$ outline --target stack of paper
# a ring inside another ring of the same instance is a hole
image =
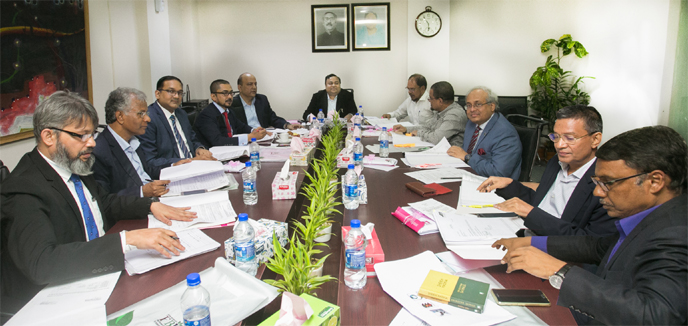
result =
[[[515,213],[505,212],[492,207],[492,205],[503,202],[505,199],[497,195],[494,191],[485,193],[479,192],[477,189],[480,185],[486,179],[475,175],[470,175],[470,177],[463,180],[460,189],[457,210],[460,214],[472,214],[476,215],[481,214],[499,214],[492,216],[509,217],[515,217]]]
[[[171,226],[166,225],[151,215],[149,215],[148,228],[163,228],[178,231],[192,227],[197,228],[205,228],[234,222],[237,216],[228,197],[227,192],[221,191],[216,192],[211,192],[200,194],[175,197],[161,198],[160,202],[167,205],[175,207],[191,207],[189,211],[197,213],[197,218],[189,222],[173,220]]]
[[[171,258],[167,258],[155,250],[151,249],[142,250],[142,249],[130,251],[125,254],[125,267],[128,274],[131,275],[140,274],[164,266],[168,265],[181,260],[212,251],[219,248],[220,244],[208,236],[202,231],[198,229],[188,229],[188,230],[177,232],[180,243],[184,246],[186,250],[181,252],[179,256],[171,255]]]
[[[262,147],[260,150],[260,162],[284,162],[290,159],[290,154],[291,156],[292,151],[291,147]]]
[[[435,144],[423,141],[422,141],[420,137],[414,136],[408,136],[392,132],[392,141],[395,146],[402,145],[414,145],[411,147],[431,147],[435,145]]]
[[[248,146],[214,146],[209,149],[215,159],[222,161],[226,161],[243,156],[248,156],[249,154]]]
[[[471,173],[465,170],[452,168],[440,168],[436,169],[426,169],[418,171],[404,173],[408,176],[413,178],[426,184],[435,183],[445,183],[462,181],[465,178],[469,177]]]
[[[448,249],[465,259],[488,260],[494,260],[501,259],[504,255],[503,251],[490,247],[497,239],[514,237],[516,232],[523,227],[522,219],[518,218],[481,218],[473,215],[450,213],[435,212],[434,218],[437,223],[440,233]]]
[[[407,152],[405,156],[410,166],[414,166],[428,163],[435,164],[439,163],[443,167],[470,167],[462,160],[448,155],[447,152],[451,146],[447,140],[444,137],[437,145],[425,151],[417,152]]]
[[[160,173],[160,180],[168,180],[172,181],[168,185],[169,192],[163,196],[173,196],[205,192],[215,190],[229,185],[229,182],[224,173],[224,167],[220,161],[214,161],[196,160],[189,163],[183,164],[162,169]]]

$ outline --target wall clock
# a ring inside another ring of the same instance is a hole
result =
[[[438,34],[442,26],[442,22],[440,16],[436,12],[432,11],[431,6],[427,6],[424,11],[420,13],[417,17],[415,21],[415,27],[417,31],[421,36],[426,37],[432,37]]]

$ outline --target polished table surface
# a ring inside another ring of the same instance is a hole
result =
[[[415,255],[427,250],[437,253],[447,250],[439,233],[420,236],[391,215],[395,208],[424,199],[404,187],[407,182],[417,181],[403,174],[417,169],[410,168],[399,162],[400,168],[387,172],[372,169],[364,169],[368,190],[368,205],[362,205],[356,210],[346,210],[342,205],[338,208],[344,215],[335,217],[336,222],[346,225],[353,219],[359,219],[363,223],[374,222],[387,262]],[[360,290],[349,289],[343,282],[344,259],[340,226],[336,224],[333,230],[334,234],[323,254],[332,254],[326,261],[323,273],[337,277],[342,282],[329,282],[316,292],[318,297],[341,306],[341,321],[343,325],[388,325],[402,307],[382,289],[376,277],[369,277],[366,286]],[[184,280],[187,274],[201,271],[213,265],[216,258],[224,255],[224,246],[220,249],[139,275],[131,276],[123,274],[106,305],[108,314],[116,312]],[[240,189],[228,191],[232,205],[237,213],[247,212],[254,219],[265,218],[287,222],[299,217],[304,204],[304,199],[301,195],[294,200],[271,201],[271,180],[283,164],[275,163],[263,163],[258,175],[259,203],[254,206],[244,206]],[[506,266],[492,266],[484,269],[506,288],[541,289],[553,303],[552,307],[530,307],[529,309],[549,325],[576,325],[569,310],[555,305],[559,293],[546,282],[521,271],[506,274]],[[280,300],[278,299],[245,320],[244,324],[258,324],[279,309]],[[433,197],[440,202],[455,207],[457,203],[460,182],[442,184],[453,190],[450,194]],[[221,243],[232,235],[231,227],[204,230],[209,236]],[[145,227],[145,221],[124,221],[117,224],[110,232]],[[256,276],[263,279],[275,278],[275,274],[261,265]],[[392,154],[390,156],[399,159],[403,154]],[[364,139],[364,143],[370,143],[372,139]],[[299,187],[304,173],[300,173]],[[233,174],[240,181],[240,174]],[[291,170],[303,170],[297,166]]]

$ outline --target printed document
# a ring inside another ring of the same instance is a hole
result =
[[[392,132],[392,141],[394,145],[413,144],[415,144],[415,147],[430,147],[435,146],[435,144],[423,141],[422,141],[420,137],[414,136],[408,136],[404,135],[394,132]]]
[[[290,156],[292,152],[291,147],[261,147],[260,152],[260,162],[284,162],[290,160]]]
[[[214,146],[209,149],[213,156],[215,158],[220,161],[225,161],[241,157],[242,156],[248,156],[249,154],[248,146]]]
[[[434,199],[428,199],[417,202],[407,204],[414,209],[420,212],[430,219],[434,220],[434,212],[439,212],[447,214],[454,213],[455,211],[453,208],[438,201]]]
[[[419,152],[408,152],[404,154],[410,166],[413,166],[430,163],[438,163],[445,167],[470,167],[462,160],[451,156],[446,152],[451,146],[447,140],[444,137],[439,143],[430,149]]]
[[[494,242],[501,238],[507,238],[514,237],[516,232],[523,227],[523,222],[519,217],[509,218],[481,218],[466,214],[449,213],[449,214],[436,212],[434,217],[439,229],[441,235],[448,249],[465,259],[478,260],[499,260],[504,256],[505,252],[491,247]]]
[[[406,175],[426,184],[435,183],[446,183],[462,181],[464,177],[472,175],[467,171],[462,169],[450,168],[438,168],[436,169],[427,169],[411,172],[404,173]]]
[[[197,212],[197,218],[189,222],[173,220],[170,227],[157,219],[151,214],[149,217],[148,228],[163,228],[178,231],[192,227],[197,228],[202,228],[234,222],[237,216],[229,199],[226,191],[217,191],[193,195],[161,198],[160,202],[167,205],[175,207],[191,207],[190,212]]]

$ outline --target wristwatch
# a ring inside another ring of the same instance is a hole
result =
[[[565,278],[565,274],[572,268],[572,264],[566,264],[558,271],[554,274],[549,277],[549,281],[550,283],[554,288],[559,290]]]
[[[464,157],[464,162],[466,162],[466,163],[470,160],[471,156],[471,154],[466,154]]]

